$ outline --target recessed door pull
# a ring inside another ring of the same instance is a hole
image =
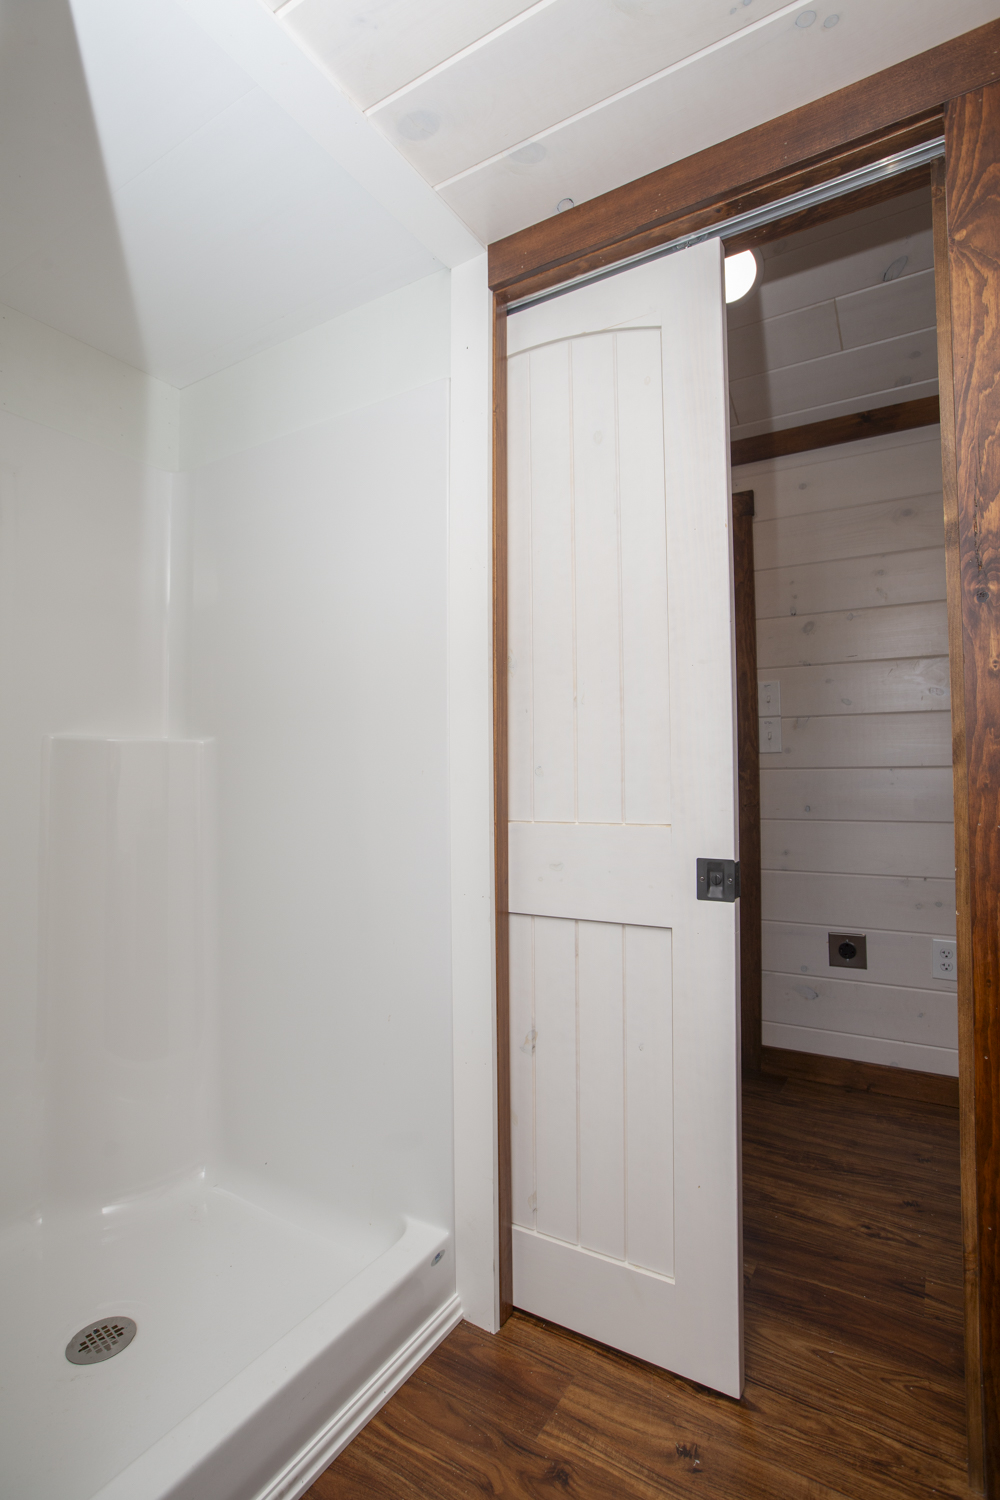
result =
[[[697,899],[733,903],[740,895],[740,867],[738,861],[717,859],[699,858],[697,862]]]

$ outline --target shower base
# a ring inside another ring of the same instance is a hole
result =
[[[18,1226],[0,1238],[0,1307],[8,1351],[0,1369],[0,1469],[2,1494],[26,1500],[294,1500],[459,1318],[447,1233],[418,1221],[401,1222],[395,1235],[291,1220],[198,1179],[102,1213]],[[100,1364],[76,1366],[65,1358],[66,1341],[84,1324],[114,1315],[134,1319],[139,1329],[128,1347]]]

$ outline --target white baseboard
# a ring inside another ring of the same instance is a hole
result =
[[[255,1500],[299,1500],[320,1475],[458,1323],[462,1317],[461,1303],[456,1293],[389,1359],[353,1399],[343,1406],[258,1495]]]

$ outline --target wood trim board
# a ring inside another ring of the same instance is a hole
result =
[[[943,446],[954,454],[953,545],[961,567],[948,566],[950,622],[961,621],[959,670],[965,719],[954,744],[967,776],[967,874],[964,887],[956,817],[959,904],[965,899],[969,933],[963,964],[962,909],[959,913],[959,992],[970,989],[964,1032],[960,1018],[963,1128],[963,1202],[970,1310],[981,1338],[968,1340],[970,1482],[1000,1500],[1000,1079],[1000,734],[1000,620],[1000,388],[993,379],[1000,360],[1000,209],[996,209],[1000,152],[1000,21],[996,21],[837,93],[490,247],[490,283],[496,293],[498,328],[503,302],[614,262],[685,231],[683,221],[717,222],[757,202],[772,202],[810,181],[822,181],[940,131],[943,105],[947,146],[947,252],[954,406],[953,440],[945,430],[952,418],[947,399],[940,404]],[[505,595],[505,529],[499,534],[506,443],[504,378],[498,337],[494,380],[495,742],[503,774],[497,773],[497,990],[501,1208],[500,1268],[501,1306],[510,1282],[509,1121],[507,1007],[506,818],[506,676]],[[963,1076],[972,1032],[974,1089]],[[942,385],[951,361],[941,358]],[[945,464],[946,526],[949,500]]]
[[[754,491],[741,491],[732,495],[737,723],[740,886],[740,996],[743,1072],[755,1073],[760,1070],[762,1010],[761,845],[755,586],[753,538]]]
[[[770,432],[734,440],[731,445],[731,463],[733,467],[840,444],[936,424],[940,421],[939,396],[930,396]]]
[[[959,1104],[959,1084],[956,1078],[860,1061],[767,1046],[761,1048],[761,1071],[769,1075],[800,1079],[892,1097],[910,1099],[957,1109]]]
[[[968,766],[966,752],[961,563],[959,529],[951,307],[951,281],[948,236],[945,161],[935,162],[932,177],[932,200],[941,420],[942,469],[953,761],[958,972],[959,1082],[963,1240],[966,1247],[977,1244],[978,1222],[975,1134],[975,1046],[970,887]],[[979,1256],[966,1253],[964,1310],[966,1399],[969,1434],[970,1480],[974,1487],[983,1488],[983,1410],[979,1300]]]
[[[953,469],[946,470],[946,542],[948,546],[950,623],[955,627],[952,663],[960,702],[956,815],[959,909],[960,1062],[972,1055],[973,1072],[962,1077],[966,1125],[963,1160],[966,1231],[975,1234],[965,1251],[979,1266],[970,1268],[967,1289],[978,1307],[985,1488],[989,1496],[1000,1492],[1000,1026],[1000,566],[1000,396],[996,375],[1000,362],[1000,211],[996,197],[1000,172],[1000,85],[994,83],[951,102],[945,117],[947,151],[945,184],[948,282],[943,288],[950,338],[951,389],[954,401]],[[974,1148],[975,1184],[969,1178],[968,1146]]]

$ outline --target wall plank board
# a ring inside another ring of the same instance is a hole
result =
[[[868,969],[864,972],[868,984],[911,989],[926,989],[955,997],[955,984],[934,979],[932,975],[932,934],[883,931],[870,928],[864,930],[867,936]],[[764,972],[782,973],[791,976],[815,976],[829,979],[828,925],[765,921],[762,926]]]
[[[948,656],[935,657],[826,664],[803,667],[784,667],[781,672],[781,709],[784,716],[835,714],[841,715],[908,713],[920,711],[947,710],[950,702]]]
[[[905,820],[953,823],[953,785],[951,768],[769,770],[765,759],[761,773],[761,818],[804,818],[812,820]]]
[[[944,712],[782,717],[781,762],[783,767],[860,767],[951,766],[950,715]]]
[[[945,599],[945,575],[942,549],[936,547],[917,551],[787,567],[762,571],[756,574],[756,608],[758,619],[815,612],[895,605]]]
[[[944,600],[922,604],[885,606],[881,608],[758,620],[758,670],[763,675],[777,667],[866,660],[941,655],[947,648],[947,610]]]
[[[760,817],[807,817],[811,819],[859,819],[863,822],[902,819],[918,822],[951,823],[954,818],[954,793],[951,766],[905,766],[901,769],[836,769],[832,771],[768,771],[765,759],[760,774]]]
[[[942,501],[940,491],[899,499],[895,499],[805,515],[795,515],[756,522],[754,530],[755,567],[760,570],[797,564],[827,561],[836,558],[861,557],[883,552],[899,552],[943,545],[944,533]]]
[[[803,819],[764,819],[761,825],[763,867],[773,871],[788,870],[885,875],[931,876],[952,879],[954,872],[954,836],[953,823],[881,822],[844,821],[832,822],[810,822]]]
[[[765,1021],[861,1035],[878,1035],[887,1020],[895,1039],[954,1050],[958,1047],[957,1012],[954,996],[926,990],[873,985],[860,978],[807,977],[768,973],[764,975],[763,1010]]]
[[[806,1051],[833,1057],[848,1057],[854,1060],[910,1070],[957,1076],[958,1068],[958,1053],[949,1049],[932,1048],[901,1041],[764,1022],[763,1029],[763,1045],[795,1051]]]
[[[755,496],[755,515],[759,523],[786,516],[850,508],[878,501],[907,499],[937,487],[928,476],[940,474],[940,429],[936,426],[845,444],[836,449],[815,450],[741,466],[734,471],[734,488],[752,488]]]
[[[954,880],[945,878],[768,871],[762,873],[762,907],[764,920],[817,923],[834,930],[865,932],[869,927],[900,932],[919,932],[941,937],[955,935],[955,903]]]

